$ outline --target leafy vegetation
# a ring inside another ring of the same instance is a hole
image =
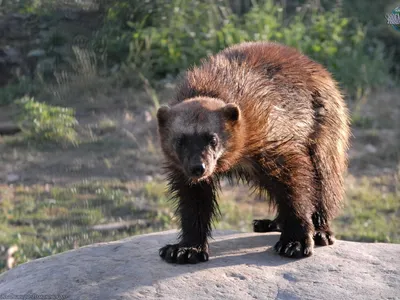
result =
[[[78,123],[74,116],[74,109],[68,108],[53,106],[35,101],[34,98],[24,97],[15,102],[19,108],[18,121],[19,126],[27,138],[36,140],[37,141],[51,141],[61,143],[70,143],[77,144],[77,134],[74,128]]]
[[[151,78],[159,78],[169,74],[174,75],[196,63],[203,57],[236,43],[256,40],[281,42],[287,45],[295,47],[327,67],[350,95],[358,98],[373,88],[379,86],[388,81],[390,61],[385,54],[383,44],[376,40],[371,41],[366,39],[366,32],[361,23],[356,20],[344,17],[340,9],[325,11],[318,7],[311,8],[303,5],[291,18],[284,17],[285,8],[276,4],[271,0],[256,2],[250,11],[241,16],[232,13],[228,2],[180,0],[147,2],[127,0],[117,2],[109,8],[104,27],[97,40],[97,45],[107,53],[110,60],[134,65]]]

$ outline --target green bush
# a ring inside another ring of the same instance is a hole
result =
[[[211,0],[202,1],[182,0],[174,0],[170,1],[160,0],[145,2],[136,0],[119,1],[108,10],[105,26],[99,34],[96,49],[104,49],[110,60],[125,61],[139,68],[146,76],[160,78],[168,74],[175,74],[197,61],[202,57],[219,49],[216,41],[219,28],[229,19],[228,7],[223,0],[217,4]],[[223,12],[227,12],[225,17]]]
[[[44,103],[37,102],[32,98],[24,97],[16,101],[16,103],[19,109],[18,119],[18,123],[22,131],[26,137],[38,141],[49,141],[66,144],[70,143],[75,144],[77,143],[77,133],[74,128],[78,123],[74,116],[74,109],[55,106],[51,106]]]
[[[366,40],[366,34],[365,30],[360,24],[342,16],[340,10],[329,11],[322,14],[315,10],[305,13],[304,17],[300,16],[296,16],[289,26],[283,30],[283,38],[279,40],[288,45],[296,47],[309,56],[327,67],[341,84],[346,93],[355,98],[360,98],[364,95],[372,88],[378,87],[388,82],[389,76],[390,60],[385,57],[383,44],[377,41]]]
[[[207,55],[239,42],[257,40],[270,40],[280,42],[295,47],[327,67],[341,84],[347,93],[354,97],[360,97],[371,88],[379,86],[388,79],[389,62],[385,58],[382,44],[365,39],[365,31],[357,21],[343,17],[340,9],[333,9],[329,11],[323,11],[317,8],[308,8],[304,7],[290,18],[284,18],[284,8],[269,0],[259,4],[255,3],[250,11],[240,17],[232,13],[227,1],[213,1],[179,0],[165,1],[160,0],[146,2],[135,0],[119,1],[108,10],[105,26],[98,36],[97,45],[107,53],[112,61],[124,62],[133,65],[150,78],[161,78],[168,74],[174,75],[196,63]]]

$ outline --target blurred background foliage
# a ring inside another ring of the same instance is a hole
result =
[[[344,211],[334,224],[339,238],[371,242],[400,242],[400,106],[398,101],[400,65],[400,34],[386,24],[385,15],[400,4],[390,0],[201,0],[81,0],[1,0],[0,5],[0,134],[0,270],[4,271],[20,263],[92,243],[113,240],[136,234],[176,227],[172,208],[165,195],[165,179],[158,169],[161,161],[154,116],[158,106],[172,97],[176,78],[182,71],[198,63],[203,58],[235,43],[256,40],[277,41],[296,48],[327,67],[341,86],[352,113],[353,145],[350,154],[350,171],[347,180],[347,203]],[[267,204],[241,187],[225,187],[221,200],[222,217],[216,227],[249,230],[252,218],[272,216]]]
[[[379,14],[375,6],[361,5],[361,1],[324,1],[284,1],[285,6],[279,1],[268,0],[262,1],[211,1],[174,0],[170,1],[118,1],[107,9],[104,26],[95,42],[99,49],[105,51],[110,62],[122,62],[129,63],[142,70],[151,78],[161,78],[169,74],[176,75],[180,71],[196,63],[203,57],[236,43],[254,40],[271,40],[295,47],[326,66],[351,96],[360,97],[368,90],[387,82],[390,70],[397,71],[398,66],[393,66],[395,52],[399,48],[392,43],[396,36],[384,36],[376,27],[386,28],[382,18],[385,13]],[[366,15],[374,16],[366,19]],[[243,2],[249,4],[244,7]]]

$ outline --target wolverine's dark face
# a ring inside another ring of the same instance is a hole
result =
[[[185,175],[193,181],[200,181],[210,176],[214,173],[220,159],[226,150],[227,143],[230,135],[226,128],[226,122],[237,122],[240,115],[239,108],[233,104],[227,104],[218,99],[202,98],[196,98],[176,105],[171,108],[165,106],[160,108],[157,114],[161,142],[164,153],[174,164],[178,165]]]
[[[177,135],[173,140],[176,155],[183,167],[183,169],[187,176],[195,180],[199,180],[212,174],[215,168],[216,162],[223,152],[223,148],[221,143],[219,143],[220,138],[216,132],[197,132],[192,134],[182,133]]]

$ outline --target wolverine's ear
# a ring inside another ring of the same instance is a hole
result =
[[[168,119],[169,110],[170,112],[170,107],[168,105],[164,105],[160,107],[157,112],[157,117],[159,126],[164,126]]]
[[[223,107],[223,112],[226,119],[232,121],[238,121],[240,118],[240,109],[237,104],[232,103],[230,103]]]

